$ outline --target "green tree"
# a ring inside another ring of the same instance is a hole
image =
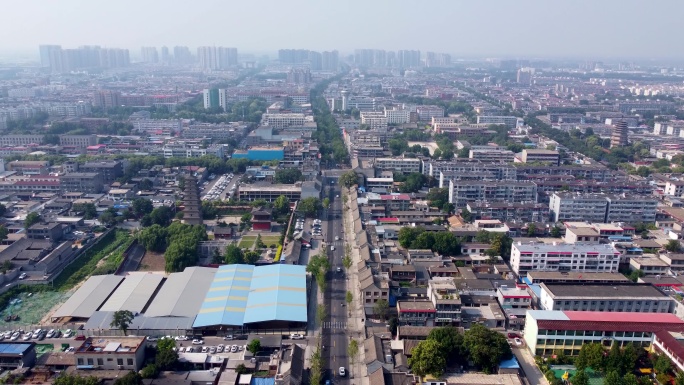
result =
[[[674,252],[672,253],[680,252],[682,249],[681,243],[677,240],[671,240],[663,247],[669,252]]]
[[[166,206],[161,206],[152,210],[150,214],[151,219],[153,224],[157,224],[163,227],[169,226],[174,216],[172,209]]]
[[[244,263],[251,265],[255,265],[258,260],[259,260],[261,256],[259,252],[253,251],[248,251],[244,253]]]
[[[351,266],[353,262],[350,256],[348,254],[343,257],[342,261],[344,268],[348,270]]]
[[[276,183],[287,184],[293,184],[298,181],[302,180],[302,173],[299,169],[293,168],[287,168],[285,169],[280,169],[276,171],[274,179],[275,179]]]
[[[167,233],[166,228],[155,224],[140,231],[137,236],[138,242],[147,250],[158,252],[163,252],[166,248]]]
[[[155,358],[155,363],[162,371],[171,370],[177,365],[179,356],[177,352],[172,349],[158,349]]]
[[[639,356],[639,351],[643,352],[645,351],[639,348],[639,350],[635,347],[633,343],[627,343],[622,351],[621,358],[620,374],[624,374],[629,373],[636,367]]]
[[[464,347],[464,335],[455,328],[450,326],[438,327],[431,330],[427,338],[440,342],[446,356],[450,364],[463,363],[467,361],[467,353]]]
[[[0,225],[0,241],[7,239],[8,234],[9,232],[7,228],[3,225]]]
[[[323,199],[322,203],[322,207],[326,209],[328,209],[330,207],[330,203],[331,203],[329,198],[327,197]]]
[[[313,352],[310,360],[309,379],[309,383],[312,385],[319,385],[321,382],[323,366],[323,361],[321,355],[320,347],[317,346]]]
[[[100,215],[98,219],[99,222],[107,226],[112,226],[116,224],[117,220],[117,214],[111,210],[107,210],[100,214]]]
[[[639,269],[631,271],[628,277],[632,282],[637,282],[639,278],[643,277],[645,274],[643,270]]]
[[[158,376],[159,372],[157,365],[153,364],[147,364],[140,372],[140,373],[143,379],[148,379],[155,378]]]
[[[186,267],[195,266],[197,263],[198,258],[197,253],[197,248],[199,244],[199,240],[191,235],[184,235],[171,242],[167,248],[164,255],[165,259],[165,268],[167,272],[178,272],[183,271]]]
[[[608,371],[604,379],[604,385],[622,385],[622,378],[618,373],[617,371],[613,370],[609,371]]]
[[[77,212],[82,212],[83,214],[83,218],[87,220],[89,220],[97,217],[97,213],[96,206],[92,203],[87,203],[83,204],[77,204],[73,205],[73,210]]]
[[[133,211],[137,217],[141,217],[146,214],[150,214],[154,209],[152,202],[148,199],[144,198],[137,198],[132,201],[132,206]]]
[[[245,374],[249,371],[244,364],[238,364],[235,369],[236,373],[239,374]]]
[[[627,373],[629,374],[624,375],[622,385],[638,385],[638,381],[637,377],[633,374],[631,373]],[[675,385],[680,385],[684,385],[684,383],[680,384],[677,384],[675,381]]]
[[[98,377],[92,376],[83,377],[79,375],[75,374],[69,374],[63,373],[59,376],[54,379],[54,385],[98,385],[102,382]]]
[[[246,349],[253,355],[256,355],[261,349],[261,343],[259,339],[254,339],[247,345]]]
[[[281,195],[274,201],[273,206],[273,208],[277,215],[278,214],[285,214],[289,212],[290,208],[290,206],[289,201],[287,197],[283,195]]]
[[[429,374],[435,377],[440,377],[443,373],[446,367],[446,356],[443,348],[439,341],[431,339],[419,342],[412,350],[411,355],[408,360],[408,364],[414,373],[422,377]]]
[[[404,181],[401,187],[400,186],[400,191],[406,193],[414,193],[419,191],[427,182],[426,176],[420,173],[412,173],[407,176],[405,183]]]
[[[37,223],[41,222],[42,218],[39,214],[35,212],[30,212],[26,217],[24,221],[24,227],[28,229],[28,228]]]
[[[226,247],[224,256],[224,260],[226,264],[241,264],[245,262],[244,258],[244,254],[242,250],[236,245],[231,243]]]
[[[304,214],[309,217],[314,217],[321,207],[321,203],[319,199],[314,197],[309,197],[301,200],[298,206],[298,210]]]
[[[606,372],[615,371],[619,378],[622,373],[620,373],[622,367],[622,362],[623,357],[618,343],[613,343],[609,351],[608,356],[604,359],[605,364],[605,368]]]
[[[353,365],[356,357],[358,355],[359,347],[358,341],[354,339],[352,339],[349,344],[347,350],[351,365]]]
[[[184,177],[182,175],[178,180],[178,188],[182,191],[184,191],[186,186],[186,182]]]
[[[350,188],[355,185],[358,184],[358,177],[355,171],[351,170],[342,174],[339,178],[339,184],[345,187]]]
[[[479,324],[475,324],[465,332],[463,340],[463,345],[468,352],[469,360],[473,362],[476,366],[486,373],[493,373],[500,362],[505,359],[509,359],[512,355],[511,349],[505,337],[500,333],[489,329]]]
[[[351,304],[353,300],[353,294],[349,291],[347,291],[345,296],[345,300],[348,306],[351,305]]]
[[[326,306],[320,303],[317,307],[316,318],[319,325],[324,323],[327,316],[328,314]]]
[[[653,366],[656,373],[661,374],[665,374],[671,370],[672,368],[671,361],[664,355],[658,355],[654,362]]]
[[[527,235],[528,237],[532,237],[535,236],[537,230],[535,225],[531,223],[531,224],[528,225],[527,230]]]
[[[130,370],[127,374],[119,378],[118,378],[114,381],[114,385],[141,385],[143,384],[143,380],[141,376],[141,375],[136,372]]]
[[[588,385],[589,383],[589,378],[584,369],[578,369],[572,377],[571,380],[572,385]]]
[[[153,183],[150,179],[144,178],[146,179],[143,179],[138,183],[137,188],[142,191],[151,190],[153,189]]]
[[[175,346],[175,341],[171,338],[161,338],[157,343],[156,347],[158,351],[167,350],[172,350]]]
[[[684,372],[679,371],[676,376],[674,380],[674,385],[684,385]]]
[[[424,232],[424,228],[419,226],[417,227],[402,227],[398,234],[398,240],[400,244],[403,248],[411,248],[412,243]]]
[[[389,305],[388,301],[384,299],[380,299],[375,303],[373,308],[374,312],[374,314],[384,321],[385,319],[386,321],[389,310]]]
[[[126,335],[129,326],[133,320],[134,316],[132,312],[128,310],[118,310],[113,313],[113,317],[111,323],[110,321],[110,326],[122,330],[123,334]]]
[[[311,257],[307,266],[306,271],[310,273],[313,276],[322,292],[325,291],[326,284],[326,280],[325,280],[327,272],[331,269],[331,265],[326,255],[322,254]]]
[[[551,229],[550,233],[551,237],[558,238],[562,237],[561,236],[561,231],[559,227],[555,226]]]
[[[582,369],[591,368],[595,370],[601,370],[604,366],[604,349],[602,345],[597,343],[590,343],[582,345],[578,356],[575,360],[575,365],[578,369]]]

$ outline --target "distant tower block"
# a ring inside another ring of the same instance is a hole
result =
[[[623,120],[618,120],[614,125],[611,137],[611,148],[627,146],[628,144],[628,129],[627,122]]]
[[[347,110],[348,102],[348,91],[344,90],[342,92],[341,90],[342,100],[342,111],[346,111]]]

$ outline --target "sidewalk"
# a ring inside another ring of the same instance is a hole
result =
[[[353,301],[350,307],[352,316],[348,316],[348,329],[351,337],[356,339],[359,345],[358,353],[350,370],[350,375],[356,380],[354,384],[369,385],[369,381],[366,364],[363,364],[365,357],[363,342],[366,337],[365,333],[363,304],[361,302],[361,292],[359,287],[358,274],[358,264],[361,260],[353,229],[353,214],[350,209],[343,209],[343,216],[344,236],[347,244],[352,245],[351,252],[352,265],[346,273],[348,278],[346,288],[349,291],[353,294]],[[348,199],[343,202],[343,207],[349,207],[348,201],[350,194],[348,189],[344,189],[344,196]]]

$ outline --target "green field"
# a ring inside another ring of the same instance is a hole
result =
[[[257,236],[243,236],[240,241],[238,245],[238,247],[242,248],[246,248],[248,249],[252,247],[256,241]]]
[[[261,238],[263,243],[268,247],[273,244],[278,245],[278,244],[280,237],[279,235],[271,235],[267,236],[262,236]]]
[[[604,382],[601,373],[597,372],[590,368],[586,368],[586,373],[589,378],[589,385],[603,385]],[[567,370],[570,375],[570,379],[575,374],[576,370],[573,366],[552,366],[551,369],[555,374],[556,378],[561,379],[563,375]]]
[[[20,326],[38,324],[43,317],[57,304],[63,303],[69,297],[69,293],[65,292],[51,291],[35,291],[30,297],[28,292],[21,293],[13,299],[20,299],[22,302],[9,305],[0,312],[0,329],[5,330],[14,329]],[[20,316],[19,320],[15,321],[5,322],[5,316],[16,314]]]

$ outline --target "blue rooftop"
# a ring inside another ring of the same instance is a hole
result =
[[[503,369],[519,369],[520,367],[519,363],[514,355],[511,359],[505,360],[501,362],[500,363],[499,367]]]
[[[306,274],[305,266],[278,264],[257,267],[250,265],[237,264],[220,266],[217,272],[192,327],[202,327],[220,325],[242,326],[247,323],[274,321],[307,322]]]
[[[32,345],[31,343],[0,343],[0,355],[23,355],[26,351],[30,349]]]

